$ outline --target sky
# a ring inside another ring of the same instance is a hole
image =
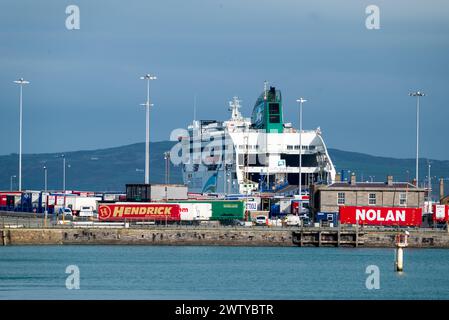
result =
[[[303,125],[305,129],[321,128],[327,147],[397,158],[414,158],[416,150],[416,100],[408,95],[410,91],[421,90],[427,94],[420,102],[420,156],[443,160],[449,159],[448,137],[449,41],[449,2],[443,0],[349,1],[247,0],[167,0],[163,1],[71,0],[1,0],[0,8],[0,154],[17,153],[19,144],[19,87],[12,82],[21,76],[32,83],[24,87],[23,106],[23,153],[61,152],[112,147],[145,141],[145,110],[140,104],[146,100],[146,83],[138,78],[149,72],[159,78],[151,83],[151,141],[168,140],[173,129],[186,127],[193,119],[193,102],[196,95],[197,118],[227,120],[230,116],[227,103],[235,95],[242,99],[242,113],[249,117],[265,80],[282,91],[284,102],[284,119],[298,127],[298,107],[295,101],[300,96],[309,100],[304,104]],[[66,29],[66,8],[70,5],[77,5],[80,11],[80,30]],[[365,22],[369,15],[365,11],[370,4],[379,6],[380,29],[367,29]]]

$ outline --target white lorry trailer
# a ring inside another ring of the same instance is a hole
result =
[[[72,211],[74,215],[79,215],[80,212],[83,208],[83,211],[87,211],[87,207],[90,207],[92,212],[96,211],[97,206],[97,202],[102,201],[102,198],[98,197],[90,197],[74,196],[66,197],[65,207],[70,208]]]

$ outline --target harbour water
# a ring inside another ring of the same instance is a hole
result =
[[[257,247],[167,246],[0,246],[0,299],[238,299],[344,299],[449,299],[449,250],[439,249],[405,249],[405,273],[399,274],[394,272],[394,249],[342,248]],[[66,289],[66,267],[70,265],[76,265],[80,272],[80,289]],[[368,290],[365,284],[367,277],[366,268],[371,265],[378,266],[380,273],[380,289]]]

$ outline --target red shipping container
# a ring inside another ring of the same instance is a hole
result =
[[[371,225],[396,226],[420,226],[422,223],[422,209],[420,208],[383,207],[373,207],[351,206],[341,206],[339,212],[339,216],[341,224],[350,224]]]
[[[98,214],[99,220],[106,221],[121,221],[126,219],[129,220],[143,220],[166,221],[180,221],[180,206],[177,204],[153,203],[125,203],[103,204],[99,203]]]
[[[10,191],[2,192],[4,191],[0,192],[0,206],[3,207],[7,206],[7,197],[10,196],[20,196],[21,194],[21,192]]]
[[[449,206],[447,205],[433,205],[432,211],[433,213],[432,215],[433,221],[446,222],[449,220]]]

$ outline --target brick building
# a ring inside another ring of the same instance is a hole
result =
[[[421,188],[417,188],[414,184],[403,182],[394,182],[392,176],[388,176],[386,182],[356,182],[356,176],[352,175],[350,181],[346,182],[337,181],[329,185],[312,185],[310,192],[310,204],[315,213],[320,212],[334,213],[339,211],[339,206],[362,206],[385,207],[424,207],[425,193],[425,189]]]

